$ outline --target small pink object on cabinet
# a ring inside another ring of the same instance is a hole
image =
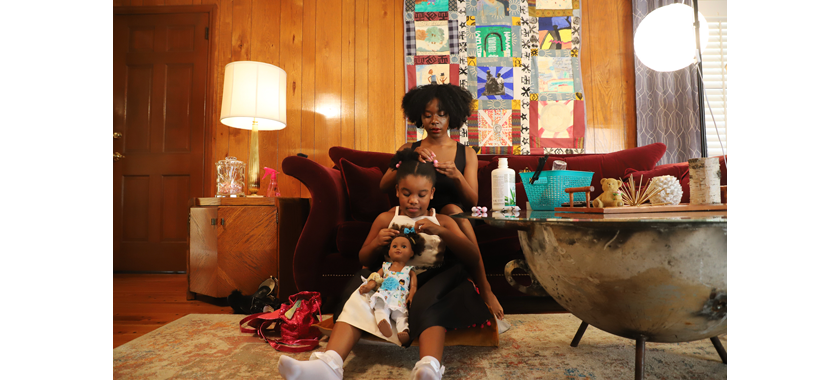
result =
[[[277,184],[276,177],[277,171],[273,169],[268,167],[264,167],[265,173],[262,178],[263,179],[270,175],[270,179],[266,189],[266,197],[279,197],[280,193],[277,190]]]

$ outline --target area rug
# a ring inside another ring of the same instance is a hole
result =
[[[513,327],[499,337],[499,347],[447,347],[444,352],[445,379],[558,379],[565,380],[632,379],[635,365],[635,346],[633,341],[612,335],[590,326],[576,349],[569,345],[580,323],[579,318],[565,314],[548,314],[509,315],[505,318]],[[256,336],[239,332],[238,323],[242,315],[190,314],[112,350],[114,379],[279,379],[276,365],[280,354]],[[645,374],[647,379],[726,379],[727,372],[709,339],[685,343],[646,343]],[[392,345],[362,340],[345,363],[345,379],[407,379],[414,364],[418,359],[418,347],[402,348]],[[310,352],[286,354],[304,360],[308,359]],[[322,341],[319,351],[323,351],[327,341]],[[726,347],[726,335],[719,338]]]

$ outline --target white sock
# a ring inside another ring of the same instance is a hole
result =
[[[343,379],[343,361],[339,354],[332,350],[324,352],[316,352],[311,355],[309,361],[299,361],[284,355],[281,356],[278,363],[278,369],[281,375],[287,380],[315,380],[328,379],[339,380]]]
[[[431,356],[425,356],[416,363],[410,375],[410,380],[440,380],[444,373],[445,367],[441,365],[437,359]]]

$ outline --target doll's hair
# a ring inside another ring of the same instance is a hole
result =
[[[420,234],[414,231],[414,226],[407,226],[409,225],[401,226],[393,223],[390,228],[401,232],[390,240],[389,240],[388,244],[382,247],[383,257],[389,260],[388,254],[392,241],[398,237],[403,237],[408,240],[414,256],[420,256],[425,247],[425,240]],[[404,231],[409,230],[409,233]]]
[[[471,113],[471,104],[473,97],[470,92],[458,86],[450,84],[427,84],[421,86],[415,87],[408,91],[402,99],[402,108],[406,118],[420,128],[422,128],[422,115],[425,113],[426,107],[434,98],[438,99],[438,107],[449,116],[449,129],[454,129],[459,128],[464,124]]]
[[[397,152],[392,158],[389,164],[389,168],[396,169],[397,173],[396,178],[397,182],[409,175],[415,175],[427,177],[433,186],[436,184],[436,171],[434,166],[431,162],[421,163],[418,159],[418,155],[410,148],[406,148]]]

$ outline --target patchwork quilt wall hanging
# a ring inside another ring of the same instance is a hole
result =
[[[447,83],[459,85],[471,92],[474,98],[472,114],[461,128],[449,131],[453,138],[483,154],[508,154],[583,153],[585,125],[584,93],[580,71],[581,19],[580,0],[404,0],[406,82],[408,88],[433,83]],[[407,141],[412,142],[422,139],[424,131],[407,123]]]

